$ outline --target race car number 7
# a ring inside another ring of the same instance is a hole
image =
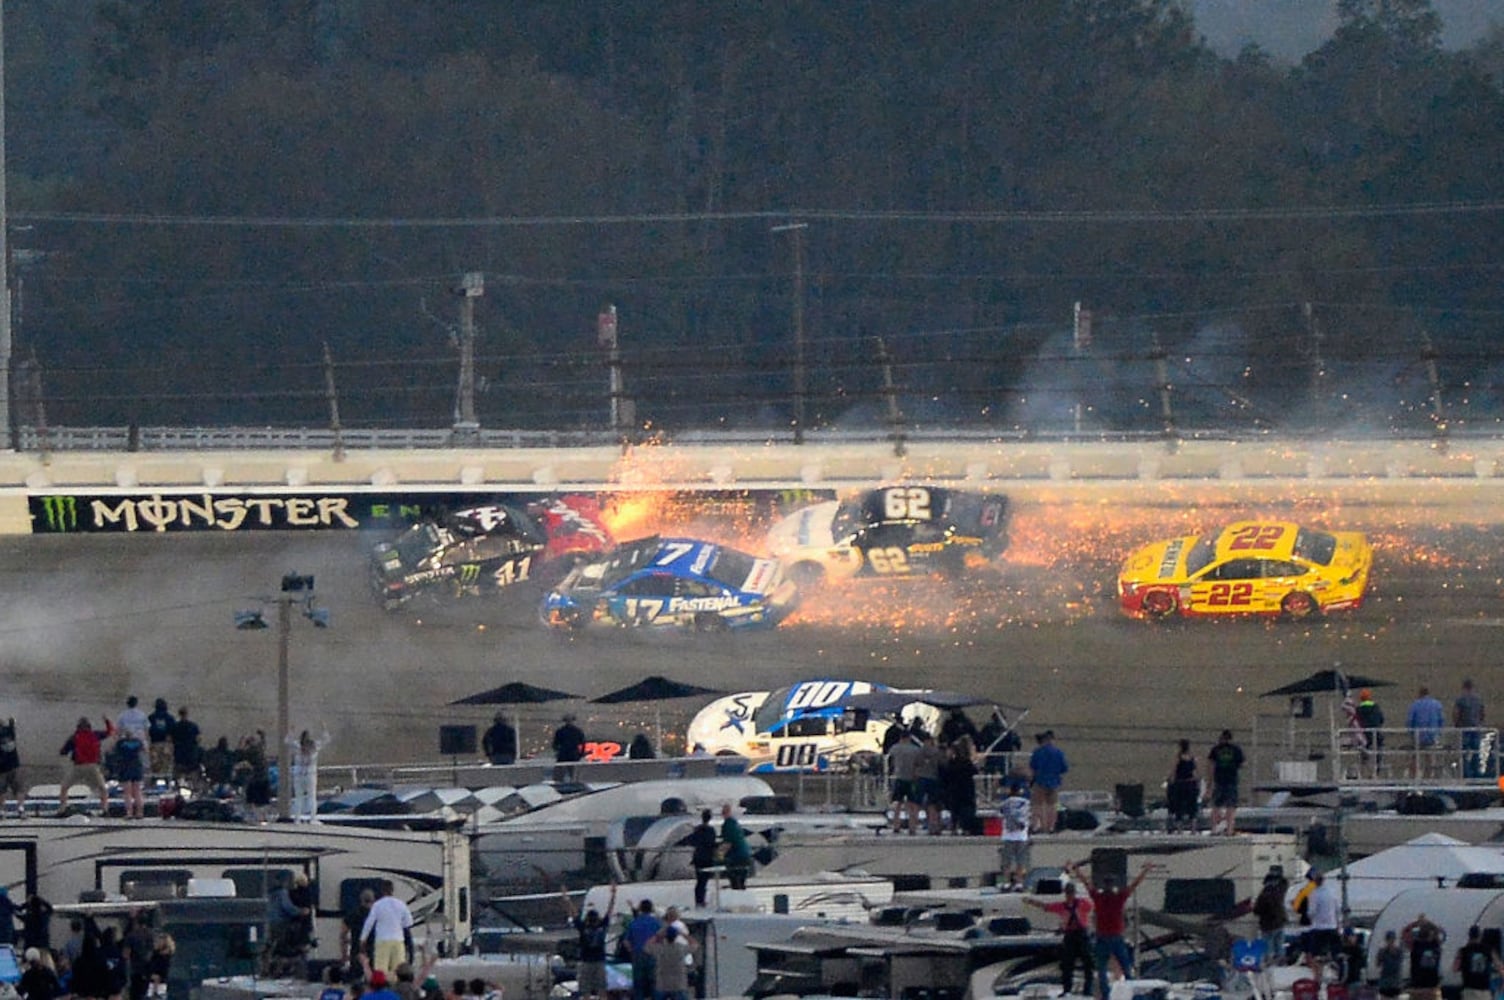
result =
[[[673,542],[664,544],[662,553],[656,561],[654,565],[669,565],[690,552],[694,547],[694,543]]]
[[[1278,525],[1249,525],[1239,529],[1234,533],[1228,548],[1233,551],[1260,550],[1269,550],[1275,547],[1283,533],[1283,528]]]

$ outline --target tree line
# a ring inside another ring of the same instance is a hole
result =
[[[490,427],[598,422],[606,377],[595,317],[608,302],[618,309],[623,368],[639,421],[665,428],[788,422],[801,383],[813,426],[860,420],[896,395],[906,419],[1009,425],[1049,391],[1086,396],[1089,425],[1153,424],[1167,359],[1183,394],[1200,382],[1208,419],[1356,419],[1367,382],[1388,386],[1405,413],[1430,420],[1433,390],[1484,415],[1495,411],[1504,201],[1504,32],[1452,53],[1428,0],[1340,0],[1335,36],[1294,67],[1251,47],[1231,58],[1213,53],[1175,0],[1037,0],[1015,3],[789,0],[776,4],[708,4],[694,0],[424,0],[271,0],[251,5],[192,0],[101,0],[79,28],[77,87],[34,91],[60,103],[56,120],[88,120],[90,140],[67,162],[12,174],[10,206],[23,424],[40,399],[53,423],[320,423],[326,421],[324,344],[336,363],[344,420],[353,425],[445,425],[453,416],[461,275],[481,273],[486,289],[476,304],[478,415]],[[15,30],[16,5],[7,10],[8,66],[42,70],[47,30]],[[1095,319],[1086,345],[1071,322],[1078,301]]]

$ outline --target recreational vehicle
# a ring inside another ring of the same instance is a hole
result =
[[[234,883],[236,897],[262,900],[283,880],[304,873],[316,893],[314,960],[339,959],[341,916],[357,905],[360,892],[388,879],[415,914],[415,940],[448,954],[467,943],[471,933],[470,863],[466,836],[450,830],[419,832],[355,829],[323,825],[94,821],[75,818],[7,824],[0,832],[0,881],[14,896],[35,893],[54,903],[172,900],[186,896],[189,879],[227,879]]]

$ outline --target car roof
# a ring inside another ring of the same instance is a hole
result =
[[[1286,521],[1239,521],[1228,525],[1216,536],[1214,562],[1221,562],[1235,558],[1260,558],[1288,560],[1292,558],[1296,538],[1300,530],[1299,525]]]
[[[874,524],[891,523],[911,523],[914,518],[889,518],[886,509],[887,495],[890,490],[908,488],[926,490],[930,498],[930,518],[936,520],[949,516],[949,507],[952,490],[921,483],[899,485],[891,485],[871,490],[861,495],[857,503],[857,507],[864,521]]]

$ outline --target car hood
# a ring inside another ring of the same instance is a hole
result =
[[[687,745],[692,748],[697,744],[703,745],[710,753],[741,748],[742,743],[755,735],[753,716],[769,695],[769,691],[752,691],[738,693],[714,700],[699,711],[691,721],[687,730]]]
[[[776,557],[802,549],[830,547],[835,544],[832,529],[834,519],[840,506],[839,501],[829,501],[800,509],[775,523],[768,533],[768,548]]]
[[[1365,535],[1357,532],[1332,532],[1337,544],[1330,565],[1331,570],[1344,576],[1367,567],[1372,562],[1372,549]]]
[[[1185,561],[1197,538],[1194,534],[1153,543],[1136,550],[1127,557],[1119,574],[1122,580],[1137,583],[1148,583],[1164,581],[1180,581],[1186,578]]]

